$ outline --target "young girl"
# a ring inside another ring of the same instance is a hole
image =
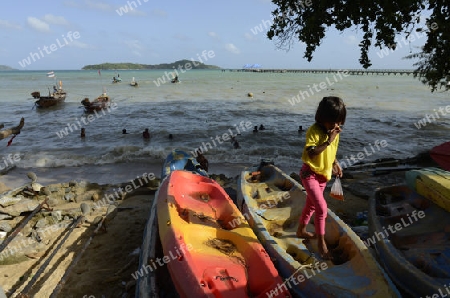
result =
[[[318,243],[319,253],[326,259],[331,259],[325,240],[325,221],[327,214],[327,204],[323,194],[327,181],[331,179],[332,174],[342,177],[342,169],[336,159],[336,155],[339,141],[339,134],[342,130],[341,125],[345,124],[346,114],[346,108],[341,98],[337,97],[324,97],[319,104],[318,108],[315,115],[315,123],[306,131],[306,143],[302,155],[303,166],[300,171],[301,180],[307,194],[306,198],[306,202],[301,215],[297,232],[297,236],[301,238],[318,238]],[[315,211],[315,234],[306,231],[306,226]]]

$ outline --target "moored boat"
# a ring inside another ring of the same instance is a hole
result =
[[[138,87],[138,85],[137,80],[136,82],[134,77],[133,76],[131,83],[130,81],[130,86],[137,87]]]
[[[172,171],[163,181],[156,196],[159,233],[165,257],[163,258],[168,268],[176,289],[181,297],[269,297],[290,297],[287,289],[282,287],[282,281],[271,260],[245,219],[219,184],[212,179],[186,171]],[[276,294],[270,291],[280,288]]]
[[[37,99],[39,100],[35,101],[35,105],[40,108],[46,108],[58,105],[59,104],[64,102],[66,97],[66,93],[67,92],[62,89],[62,83],[63,82],[59,81],[59,87],[54,86],[54,88],[53,92],[49,92],[48,96],[42,96],[39,94],[41,93],[36,91],[31,93],[32,97]]]
[[[91,101],[87,98],[83,99],[81,102],[86,112],[89,113],[96,111],[101,111],[101,110],[109,107],[111,102],[109,96],[104,93],[103,94],[96,98],[95,100]]]
[[[192,155],[180,149],[173,149],[167,156],[165,160],[162,168],[161,179],[163,179],[170,174],[173,170],[184,170],[194,172],[206,177],[208,177],[208,173],[202,169],[200,165]]]
[[[450,218],[448,212],[431,201],[418,194],[405,185],[397,185],[377,189],[369,202],[369,235],[373,236],[368,239],[375,248],[379,261],[399,288],[412,297],[446,297],[439,295],[443,293],[447,296],[446,289],[450,282]]]
[[[333,257],[332,261],[321,259],[316,239],[299,239],[296,235],[299,219],[303,208],[306,202],[306,195],[301,184],[287,175],[278,168],[268,163],[261,163],[262,165],[244,170],[241,174],[238,184],[237,205],[246,218],[271,257],[276,260],[275,264],[280,274],[286,281],[290,291],[295,297],[393,297],[400,296],[396,288],[362,241],[344,222],[329,209],[326,221],[325,239]],[[313,224],[308,224],[308,230],[314,230]]]

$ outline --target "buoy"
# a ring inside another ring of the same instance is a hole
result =
[[[253,93],[249,92],[248,95],[248,97],[253,97]]]

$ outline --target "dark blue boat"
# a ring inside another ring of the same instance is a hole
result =
[[[406,296],[417,297],[447,297],[449,292],[450,276],[450,218],[448,212],[430,200],[418,194],[405,185],[395,185],[377,189],[369,201],[369,235],[373,235],[366,241],[374,246],[379,261],[396,285],[405,292]]]
[[[200,164],[196,160],[192,155],[182,150],[178,149],[174,149],[166,158],[162,168],[161,179],[163,179],[170,174],[173,170],[184,170],[194,172],[206,177],[209,176],[207,172],[201,168]]]

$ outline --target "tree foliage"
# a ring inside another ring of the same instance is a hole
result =
[[[450,89],[447,83],[450,79],[450,0],[374,0],[370,1],[356,0],[271,0],[278,7],[271,12],[274,18],[273,23],[267,34],[269,39],[275,40],[278,48],[289,50],[297,40],[306,44],[304,56],[308,61],[312,60],[314,52],[325,36],[328,28],[334,26],[337,30],[342,32],[353,27],[365,33],[359,45],[361,51],[359,62],[364,68],[368,68],[372,65],[368,55],[371,45],[381,49],[386,47],[394,51],[399,42],[398,37],[402,35],[407,41],[415,33],[425,34],[427,39],[420,52],[414,53],[404,58],[419,60],[412,65],[416,67],[414,73],[423,83],[428,84],[432,92],[442,87]]]

